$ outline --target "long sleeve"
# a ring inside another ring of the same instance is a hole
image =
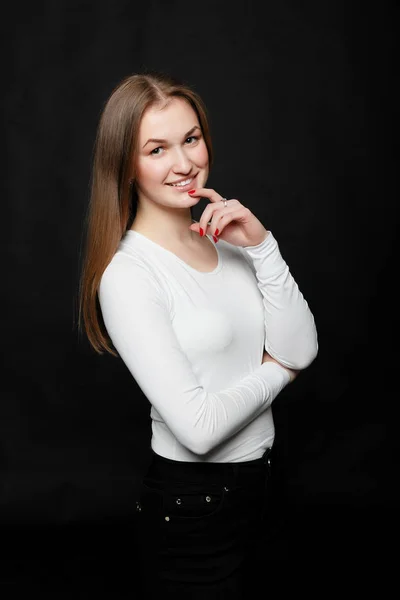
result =
[[[318,350],[317,333],[314,318],[309,307],[280,252],[278,243],[270,231],[266,238],[259,245],[253,246],[240,247],[241,252],[256,274],[258,285],[263,297],[265,333],[265,350],[273,357],[283,365],[293,369],[303,369],[310,365],[317,355]]]
[[[115,348],[140,388],[179,442],[191,451],[199,455],[205,454],[240,430],[269,407],[274,399],[290,380],[288,372],[281,366],[271,362],[262,364],[232,386],[217,392],[208,392],[197,380],[191,364],[179,343],[173,328],[167,299],[155,277],[139,260],[126,256],[110,263],[104,272],[99,286],[99,301],[105,326]]]

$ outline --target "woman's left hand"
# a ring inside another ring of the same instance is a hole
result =
[[[203,235],[209,234],[216,236],[233,245],[238,246],[256,246],[266,239],[269,232],[254,214],[237,199],[231,199],[227,200],[227,207],[224,206],[224,198],[213,189],[197,188],[189,196],[196,197],[203,197],[210,200],[210,204],[207,205],[202,214],[198,223],[192,223],[190,229],[200,234],[200,227],[204,231]]]

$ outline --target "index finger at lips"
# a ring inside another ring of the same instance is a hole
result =
[[[194,192],[189,195],[195,196],[199,196],[210,199],[211,202],[218,202],[223,200],[223,197],[214,190],[213,189],[201,188],[196,188]]]
[[[221,202],[224,198],[214,190],[207,188],[197,188],[193,194],[190,195],[196,196],[200,196],[210,200],[212,203]],[[199,226],[203,231],[205,236],[207,232],[207,227],[211,219],[213,212],[213,207],[209,204],[204,210],[200,218],[199,222]]]

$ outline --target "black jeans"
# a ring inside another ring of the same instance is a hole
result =
[[[136,505],[138,555],[141,561],[140,570],[142,578],[142,599],[174,597],[196,600],[237,599],[248,598],[252,589],[256,590],[261,573],[259,564],[266,564],[271,551],[265,520],[268,507],[270,480],[270,447],[260,459],[237,463],[186,462],[170,460],[153,453],[149,467],[143,479]]]

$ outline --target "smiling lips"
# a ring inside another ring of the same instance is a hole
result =
[[[180,191],[186,191],[190,189],[191,189],[192,183],[195,177],[191,177],[176,183],[172,183],[166,184]]]

